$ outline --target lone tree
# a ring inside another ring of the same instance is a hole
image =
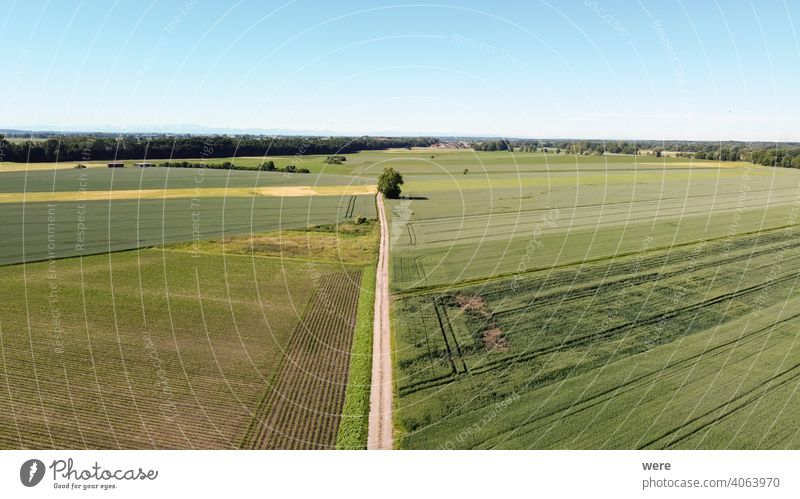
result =
[[[402,175],[391,167],[385,169],[378,180],[378,190],[390,199],[397,199],[402,191],[400,187],[404,182]]]

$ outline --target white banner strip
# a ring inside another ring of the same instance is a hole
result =
[[[593,497],[795,497],[800,494],[797,475],[800,453],[793,451],[768,451],[750,452],[728,451],[478,451],[378,452],[272,451],[4,451],[0,453],[0,497],[33,498],[54,496],[128,498],[199,495],[203,497],[247,497],[255,493],[260,497],[391,497],[403,494],[457,497],[577,497],[578,493]]]

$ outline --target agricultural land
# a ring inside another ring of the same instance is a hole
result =
[[[238,449],[365,447],[367,407],[362,402],[370,379],[350,379],[349,372],[369,372],[371,340],[370,279],[378,249],[374,181],[349,176],[182,168],[33,168],[4,164],[0,171],[0,204],[4,210],[0,253],[0,410],[5,415],[0,434],[1,448],[177,449],[188,448]]]
[[[797,276],[800,173],[743,162],[669,157],[567,154],[410,148],[350,153],[337,165],[324,155],[303,157],[304,174],[256,171],[265,158],[227,158],[245,170],[181,168],[106,168],[101,164],[0,164],[0,204],[2,208],[0,339],[0,409],[10,417],[0,436],[5,448],[365,448],[367,436],[378,230],[374,180],[388,166],[403,173],[402,198],[384,201],[388,229],[394,400],[394,446],[400,448],[796,448],[800,442],[792,416],[798,409]],[[297,158],[270,157],[279,168]]]
[[[391,262],[396,395],[396,446],[403,448],[554,448],[577,449],[623,448],[796,448],[800,442],[793,415],[800,408],[797,327],[798,222],[800,218],[800,174],[795,170],[755,166],[749,163],[699,161],[680,158],[502,153],[411,154],[392,165],[405,176],[404,199],[387,202],[392,234]]]

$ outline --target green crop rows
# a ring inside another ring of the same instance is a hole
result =
[[[720,167],[683,160],[640,157],[562,156],[487,152],[484,170],[470,163],[468,174],[447,163],[402,167],[408,199],[391,201],[393,314],[396,349],[397,420],[401,448],[794,448],[800,441],[792,420],[800,405],[797,330],[800,201],[798,172],[739,164]]]
[[[344,185],[374,182],[341,175],[288,175],[258,172],[147,168],[117,170],[84,169],[0,172],[3,193],[106,191],[149,189],[197,189],[197,195],[186,199],[3,203],[0,279],[0,410],[5,416],[0,435],[0,448],[334,448],[344,404],[363,266],[374,260],[377,228],[373,222],[356,224],[358,217],[375,218],[373,196],[205,196],[203,189],[296,186]]]

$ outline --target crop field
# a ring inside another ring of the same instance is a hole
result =
[[[403,167],[406,199],[390,201],[392,241],[393,330],[395,334],[398,446],[410,448],[798,448],[800,439],[793,416],[800,407],[800,346],[796,340],[800,250],[800,176],[797,171],[736,164],[718,168],[681,159],[582,156],[550,162],[541,156],[504,153],[513,172],[504,171],[495,153],[488,153],[486,173],[446,164],[448,172],[437,174],[434,166]]]
[[[224,158],[201,158],[179,159],[162,158],[158,159],[149,158],[136,160],[114,160],[112,161],[124,164],[124,168],[139,169],[134,164],[144,161],[157,164],[172,161],[178,162],[183,161],[199,163],[217,163],[230,162],[242,167],[256,169],[262,163],[270,159],[278,166],[285,166],[292,163],[299,168],[307,168],[316,173],[322,172],[328,165],[324,161],[327,156],[319,155],[297,157],[289,156],[230,157]],[[50,171],[54,170],[67,171],[74,169],[80,164],[89,169],[107,169],[107,165],[111,160],[103,160],[101,161],[85,161],[39,162],[24,163],[16,162],[0,162],[0,172],[25,171]],[[350,168],[339,168],[335,170],[331,169],[325,173],[337,173],[348,171]]]
[[[0,264],[26,262],[159,245],[173,242],[198,241],[231,235],[297,228],[348,221],[362,216],[375,218],[373,195],[363,194],[372,188],[365,180],[345,176],[285,174],[260,172],[148,168],[133,170],[102,170],[98,169],[0,173],[0,197],[13,196],[12,202],[1,202],[4,214],[0,223],[3,239],[0,243]],[[263,189],[274,189],[273,195],[263,195]]]
[[[84,169],[0,172],[4,181],[0,185],[0,193],[66,192],[93,191],[204,188],[249,188],[283,186],[335,186],[339,185],[364,184],[366,180],[346,176],[326,175],[292,174],[237,170],[217,170],[193,168],[157,168],[91,169]]]
[[[280,238],[279,246],[259,247],[233,237],[222,244],[205,243],[202,253],[184,245],[0,267],[3,288],[0,294],[0,411],[8,417],[0,432],[0,448],[333,448],[344,398],[362,265],[348,253],[329,261],[303,261],[302,242],[315,239],[316,231],[259,236]],[[360,238],[363,246],[374,247],[374,229],[347,237]]]
[[[282,155],[176,159],[164,158],[148,158],[140,160],[114,160],[124,164],[125,168],[138,170],[134,163],[145,161],[157,164],[170,161],[183,161],[199,163],[217,163],[230,162],[239,167],[257,169],[264,161],[273,161],[280,168],[291,164],[299,168],[309,169],[313,173],[320,173],[336,175],[367,176],[377,176],[384,167],[402,165],[409,168],[419,167],[421,160],[431,165],[436,157],[436,165],[448,165],[454,172],[466,164],[471,167],[479,168],[484,162],[490,169],[493,162],[487,153],[476,153],[454,150],[434,150],[421,148],[412,150],[389,150],[365,151],[343,154],[347,159],[339,164],[326,163],[327,155],[311,155],[289,156]],[[61,172],[72,170],[79,164],[77,161],[30,163],[0,162],[0,172],[54,170]],[[111,161],[85,161],[80,163],[89,169],[107,169],[107,164]],[[502,169],[509,169],[505,155],[497,155],[497,165]]]
[[[9,422],[0,434],[2,448],[236,448],[268,387],[272,384],[282,364],[282,358],[314,287],[304,266],[271,259],[254,259],[144,250],[0,268],[3,285],[0,313],[3,386],[0,405]]]
[[[13,448],[363,448],[373,304],[362,285],[374,270],[377,226],[354,221],[377,216],[371,193],[377,176],[389,165],[404,174],[403,199],[388,200],[396,397],[396,444],[403,448],[797,448],[800,439],[791,415],[799,409],[800,369],[795,330],[800,326],[797,267],[800,263],[800,171],[731,163],[638,156],[579,156],[415,149],[350,153],[344,165],[324,165],[324,157],[302,158],[312,174],[154,168],[18,170],[0,173],[3,240],[0,244],[2,291],[0,310],[0,407],[13,423],[0,432],[0,445]],[[348,378],[355,361],[358,366],[358,387]],[[236,158],[258,164],[263,158]]]
[[[244,444],[247,448],[309,448],[334,448],[343,407],[347,376],[361,275],[357,272],[341,273],[320,277],[315,296],[304,319],[292,336],[292,342],[287,346],[285,364],[274,386],[258,408],[257,416],[245,437]]]
[[[356,314],[363,272],[375,259],[377,236],[375,221],[355,223],[360,217],[375,219],[374,179],[335,175],[160,168],[130,169],[73,168],[0,171],[0,203],[4,211],[0,249],[0,410],[6,416],[0,430],[0,448],[334,448],[345,402],[356,323],[372,321],[372,314]],[[362,418],[362,407],[351,417]]]
[[[643,236],[654,237],[653,246],[664,247],[727,234],[732,216],[738,214],[737,232],[744,232],[782,225],[781,216],[794,201],[800,177],[791,170],[747,166],[715,168],[684,167],[685,160],[665,158],[662,168],[643,167],[631,157],[579,156],[580,166],[571,165],[572,171],[565,171],[566,165],[545,163],[542,155],[520,155],[505,153],[517,173],[473,173],[442,176],[431,173],[405,176],[404,192],[411,198],[388,203],[393,231],[392,285],[395,291],[510,275],[525,270],[541,269],[636,251]],[[642,161],[654,162],[657,158],[646,158]],[[529,258],[535,249],[536,259]]]
[[[491,152],[478,152],[456,149],[415,148],[366,151],[343,154],[347,159],[339,164],[326,164],[327,155],[286,156],[282,155],[176,159],[164,158],[149,158],[138,160],[114,160],[124,164],[126,169],[140,170],[133,164],[143,161],[159,164],[170,161],[184,161],[198,163],[215,163],[230,162],[238,166],[255,169],[264,162],[270,160],[279,168],[291,164],[299,168],[309,169],[312,173],[321,173],[333,175],[366,176],[378,176],[384,167],[391,166],[408,174],[431,175],[462,175],[464,167],[475,173],[516,173],[534,164],[551,172],[575,170],[580,162],[582,171],[607,171],[605,163],[612,163],[612,168],[627,165],[633,158],[626,156],[581,156],[578,161],[574,155],[559,154]],[[686,167],[714,169],[736,166],[736,163],[722,163],[711,161],[674,158],[660,158],[642,156],[635,159],[641,169],[661,169],[667,160],[667,167]],[[60,174],[76,168],[78,161],[35,163],[0,162],[0,172],[25,171],[47,171],[58,170]],[[108,160],[79,162],[89,169],[107,169]],[[114,169],[119,173],[124,169]]]

